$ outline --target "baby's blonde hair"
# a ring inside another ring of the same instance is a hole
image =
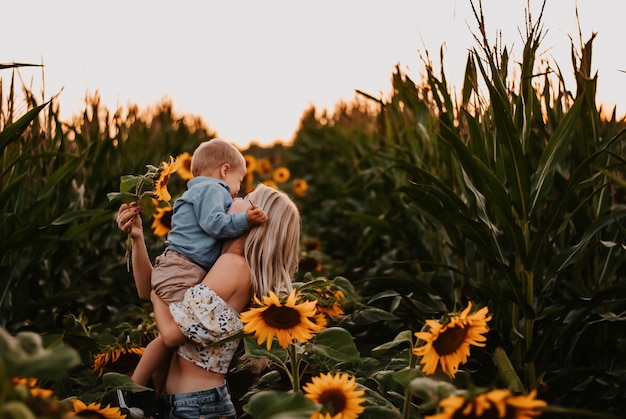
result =
[[[230,164],[233,169],[238,169],[242,164],[245,168],[245,159],[239,150],[232,144],[219,138],[215,138],[201,143],[196,149],[193,154],[191,164],[191,171],[194,176],[206,175],[224,164]]]
[[[268,214],[268,221],[261,225],[251,228],[246,240],[244,254],[250,269],[251,275],[252,291],[259,299],[271,290],[278,295],[288,294],[292,289],[292,279],[298,267],[301,221],[299,212],[295,204],[285,193],[261,184],[249,195],[252,202],[262,208]]]

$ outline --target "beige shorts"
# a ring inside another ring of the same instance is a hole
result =
[[[182,301],[185,293],[189,288],[196,285],[202,281],[206,275],[208,271],[195,263],[187,257],[177,252],[168,249],[162,254],[156,258],[154,267],[151,277],[151,284],[152,288],[161,299],[168,305],[174,302]]]

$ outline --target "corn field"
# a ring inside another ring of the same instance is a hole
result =
[[[505,389],[517,394],[534,394],[546,403],[540,417],[620,418],[626,406],[626,165],[625,121],[595,104],[597,77],[592,67],[593,35],[583,45],[571,48],[575,88],[566,87],[558,65],[540,64],[541,19],[527,23],[521,62],[512,64],[506,45],[491,45],[478,20],[479,44],[468,53],[463,84],[457,96],[448,85],[443,67],[437,70],[428,62],[421,80],[416,83],[398,69],[392,75],[392,92],[384,99],[360,91],[357,99],[321,114],[312,107],[304,112],[292,145],[242,150],[255,167],[249,171],[250,189],[257,182],[271,182],[291,195],[300,209],[303,222],[300,269],[295,279],[304,290],[328,283],[343,292],[342,316],[335,318],[307,350],[302,381],[323,372],[348,371],[365,393],[361,418],[421,418],[438,413],[438,402],[460,390],[472,395],[478,389]],[[216,134],[200,120],[176,115],[167,101],[148,113],[132,107],[110,111],[102,107],[97,96],[87,96],[84,112],[69,122],[61,122],[56,100],[42,101],[14,80],[24,64],[0,64],[0,332],[0,412],[7,417],[57,417],[14,390],[14,377],[33,377],[61,403],[71,397],[98,402],[111,387],[96,365],[125,375],[132,367],[148,333],[156,333],[149,303],[139,300],[125,259],[126,239],[113,220],[120,202],[109,201],[107,193],[118,190],[120,175],[144,172],[145,167],[192,150]],[[455,376],[425,374],[412,351],[428,320],[445,318],[462,311],[470,300],[476,307],[487,307],[491,317],[484,346],[471,347],[470,356]],[[272,366],[260,371],[241,361],[229,372],[229,383],[242,417],[269,418],[281,412],[295,418],[312,416],[300,399],[282,399],[291,388],[284,374]],[[151,215],[143,218],[150,256],[154,259],[164,248],[164,237],[150,233]],[[284,360],[278,352],[264,353],[246,341],[246,357]],[[182,193],[186,184],[174,177],[170,189]],[[277,408],[261,413],[259,399]],[[271,177],[280,168],[282,177]]]

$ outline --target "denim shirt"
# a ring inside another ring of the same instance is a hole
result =
[[[223,182],[216,179],[198,175],[187,183],[187,189],[179,199],[175,200],[171,222],[171,230],[168,234],[166,243],[167,248],[183,254],[208,270],[220,255],[222,239],[237,237],[249,230],[246,213],[226,214],[233,201],[229,187]]]

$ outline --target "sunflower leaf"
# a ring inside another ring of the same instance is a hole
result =
[[[413,342],[412,338],[413,334],[411,330],[406,330],[399,333],[393,340],[386,343],[380,345],[372,349],[371,352],[373,357],[378,357],[385,353],[387,350],[392,348],[403,343],[408,342],[410,347],[412,347]]]
[[[331,327],[320,332],[315,338],[313,345],[309,348],[309,352],[319,354],[336,361],[357,361],[360,357],[359,352],[350,333],[344,329],[339,327]]]
[[[276,342],[273,342],[270,351],[267,350],[265,346],[259,345],[256,340],[248,337],[243,338],[244,343],[246,356],[253,358],[269,358],[280,365],[284,365],[287,359],[287,351],[279,347]]]
[[[152,389],[140,385],[134,382],[129,375],[113,372],[108,372],[102,375],[102,381],[105,386],[110,389],[121,389],[129,391],[136,392],[151,391]]]
[[[317,409],[317,404],[300,393],[296,394],[276,391],[261,391],[251,397],[249,401],[242,409],[256,419],[299,419],[297,418],[308,419]]]

